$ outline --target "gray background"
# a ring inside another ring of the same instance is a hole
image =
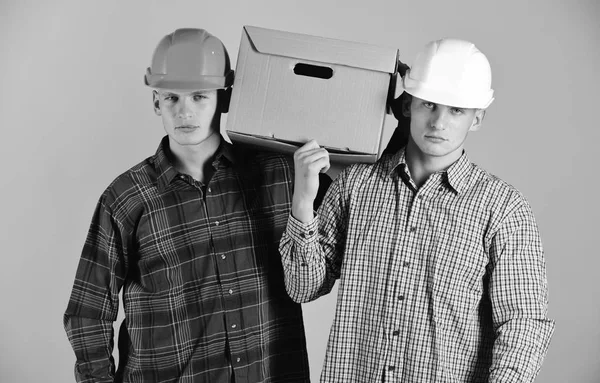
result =
[[[597,160],[600,137],[598,122],[599,100],[600,7],[597,1],[506,0],[502,1],[347,1],[304,0],[295,5],[287,1],[101,1],[1,1],[0,6],[0,92],[2,188],[0,231],[2,262],[0,269],[0,382],[72,382],[74,357],[62,327],[62,315],[66,307],[79,255],[97,198],[115,176],[154,152],[164,132],[159,118],[152,112],[151,95],[141,80],[159,38],[179,27],[203,27],[222,39],[235,62],[243,24],[400,48],[401,58],[410,64],[417,50],[427,41],[445,36],[472,40],[491,59],[496,100],[490,108],[482,130],[470,135],[466,147],[472,160],[522,190],[534,208],[545,246],[550,290],[550,313],[558,325],[538,382],[600,382],[600,289],[595,278],[600,265],[595,240],[599,218]],[[312,376],[318,378],[335,304],[335,293],[304,306]]]

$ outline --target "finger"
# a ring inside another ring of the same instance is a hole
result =
[[[329,154],[327,150],[323,148],[319,148],[317,149],[313,149],[310,151],[299,154],[297,160],[301,163],[308,164],[325,157],[328,159],[329,158]]]
[[[298,153],[295,157],[294,161],[296,165],[302,167],[320,158],[328,155],[327,151],[321,148],[317,149],[312,149],[311,151],[302,153]]]
[[[306,148],[314,149],[312,148],[319,148],[319,145],[315,139],[311,139],[311,140],[307,142],[301,147]]]
[[[309,171],[310,173],[315,174],[321,172],[319,173],[324,173],[329,170],[330,166],[328,155],[324,157],[321,157],[312,162],[308,165]]]
[[[314,139],[309,141],[295,151],[295,155],[298,154],[299,154],[315,149],[319,148],[319,146],[316,140],[315,141]]]

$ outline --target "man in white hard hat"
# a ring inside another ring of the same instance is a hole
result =
[[[308,302],[328,293],[339,278],[337,307],[321,376],[322,382],[532,382],[540,369],[554,328],[554,322],[547,317],[547,284],[542,244],[530,205],[516,189],[470,162],[463,148],[468,132],[480,129],[487,108],[493,100],[490,66],[485,56],[471,43],[451,38],[428,43],[402,79],[402,88],[406,93],[402,114],[410,119],[410,132],[407,145],[369,165],[353,165],[343,171],[331,185],[317,214],[313,213],[312,202],[318,187],[318,173],[329,166],[328,153],[312,140],[295,153],[296,179],[291,216],[280,244],[288,293],[296,302]]]
[[[304,382],[310,380],[301,307],[286,294],[278,245],[291,205],[293,170],[292,160],[279,155],[259,153],[233,146],[224,141],[219,132],[221,114],[227,112],[233,76],[227,52],[221,41],[202,29],[179,29],[160,40],[144,82],[152,88],[154,112],[161,118],[166,133],[155,154],[117,177],[100,197],[81,256],[72,293],[64,318],[64,325],[76,356],[75,375],[78,382]],[[120,290],[123,295],[125,318],[119,336],[120,361],[116,373],[113,361],[113,323],[117,318]]]

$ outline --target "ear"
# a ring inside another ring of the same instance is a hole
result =
[[[484,109],[476,109],[472,124],[470,129],[468,130],[473,131],[477,131],[481,128],[483,120],[485,116],[486,110]]]
[[[154,111],[157,116],[161,116],[160,104],[159,99],[159,95],[157,91],[155,90],[154,89],[152,94],[153,96],[153,103]]]
[[[220,113],[228,113],[231,97],[232,91],[232,87],[230,87],[226,89],[222,89],[218,90],[218,95],[219,109]]]
[[[406,92],[402,95],[404,96],[402,102],[402,115],[405,117],[411,117],[410,111],[412,100],[412,96]]]

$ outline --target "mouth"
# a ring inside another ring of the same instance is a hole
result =
[[[178,130],[187,131],[191,131],[199,128],[199,126],[191,125],[180,125],[182,126],[178,126],[174,129]]]
[[[425,138],[429,140],[439,142],[446,141],[446,139],[442,137],[438,136],[430,135],[426,135]]]

